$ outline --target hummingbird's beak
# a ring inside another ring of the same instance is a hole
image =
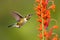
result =
[[[32,13],[31,16],[33,15]]]
[[[29,16],[32,16],[34,14],[29,14]]]

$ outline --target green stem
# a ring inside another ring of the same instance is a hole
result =
[[[42,11],[43,10],[41,8],[41,14],[42,22],[42,40],[44,40],[44,20],[42,16],[43,15]],[[42,0],[41,0],[40,5],[41,3],[41,7],[42,8],[42,4]]]
[[[50,20],[56,22],[56,26],[58,24],[57,21],[58,20],[52,19]]]
[[[42,17],[42,40],[44,40],[44,19]]]

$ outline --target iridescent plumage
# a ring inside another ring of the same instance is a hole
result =
[[[17,23],[12,24],[7,27],[15,27],[20,28],[22,26],[31,18],[32,14],[28,14],[27,16],[23,17],[19,12],[13,11],[12,12],[12,16],[16,19]]]

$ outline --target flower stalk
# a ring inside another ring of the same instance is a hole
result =
[[[42,0],[41,0],[40,5],[41,3],[41,13],[42,25],[42,40],[44,40],[44,20],[42,16],[43,16],[42,9]]]
[[[44,21],[42,17],[42,40],[44,40],[44,26],[43,21]]]
[[[57,20],[53,19],[52,20],[50,13],[51,15],[50,10],[51,10],[55,11],[55,7],[54,0],[36,0],[37,4],[37,6],[35,8],[36,13],[38,17],[38,20],[37,20],[40,24],[39,23],[39,27],[38,31],[40,32],[39,35],[40,40],[59,40],[58,37],[58,35],[56,33],[54,34],[53,30],[58,28],[57,24]],[[56,25],[52,26],[49,30],[50,31],[47,30],[50,22],[52,21],[56,22]],[[48,7],[49,2],[53,2],[51,3],[53,4]],[[54,35],[54,36],[53,37],[53,35]]]

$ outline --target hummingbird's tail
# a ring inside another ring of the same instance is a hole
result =
[[[15,27],[20,28],[19,24],[18,26],[17,23],[14,24],[12,24],[8,26],[8,28],[13,27]]]
[[[9,28],[14,26],[14,24],[13,24],[12,24],[7,27]]]

